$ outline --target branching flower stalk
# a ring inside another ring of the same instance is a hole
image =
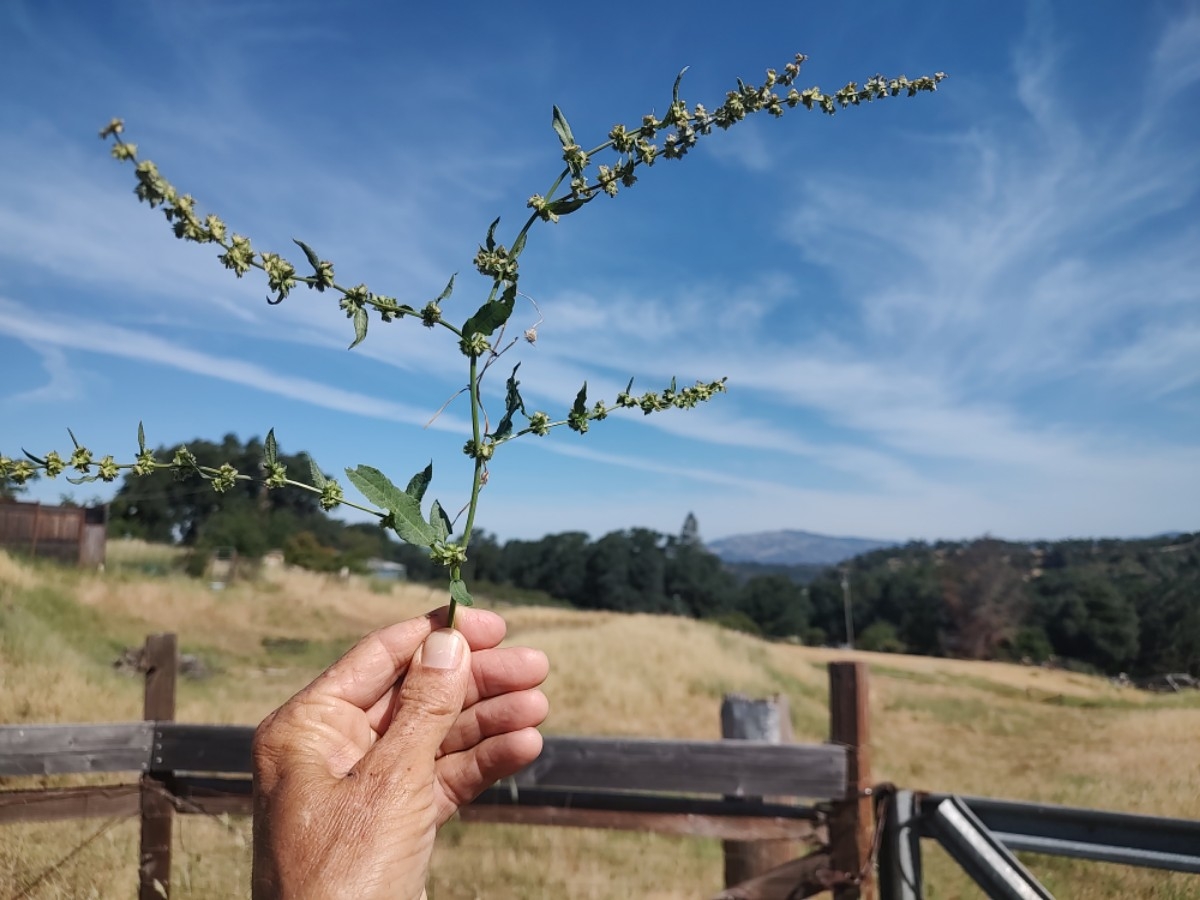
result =
[[[20,484],[40,473],[52,478],[65,473],[71,483],[112,482],[124,471],[142,477],[165,469],[180,477],[196,474],[222,493],[239,481],[258,480],[268,489],[293,488],[320,494],[320,506],[327,511],[343,505],[375,515],[404,541],[428,548],[431,558],[448,569],[451,626],[458,604],[471,605],[472,598],[462,578],[480,495],[488,479],[490,462],[501,444],[528,434],[543,436],[560,425],[581,434],[616,409],[639,409],[647,415],[673,408],[689,409],[725,390],[725,378],[679,388],[674,378],[666,389],[633,395],[633,382],[611,402],[588,403],[586,381],[565,418],[554,420],[544,411],[527,412],[519,390],[517,362],[506,382],[504,413],[493,429],[485,412],[481,387],[489,368],[521,339],[504,337],[519,295],[519,260],[535,222],[556,223],[603,194],[612,197],[637,183],[637,169],[653,166],[658,159],[681,159],[703,138],[762,110],[777,118],[798,106],[832,115],[839,109],[896,96],[935,91],[945,74],[916,78],[872,76],[860,88],[854,81],[832,94],[794,87],[805,57],[799,54],[779,72],[768,70],[761,87],[742,82],[711,112],[700,103],[691,108],[679,97],[684,70],[676,79],[664,117],[646,114],[638,126],[615,125],[605,141],[587,151],[578,144],[562,111],[553,107],[552,126],[561,143],[564,167],[545,194],[533,194],[526,205],[532,211],[508,247],[495,240],[499,217],[492,222],[473,260],[476,270],[491,282],[486,301],[458,327],[444,319],[441,305],[451,298],[456,283],[453,275],[439,296],[418,307],[375,292],[362,283],[349,287],[335,279],[334,266],[301,240],[295,240],[313,274],[301,275],[294,264],[278,253],[255,250],[249,237],[229,231],[220,216],[199,214],[193,196],[178,191],[150,160],[139,160],[136,145],[123,140],[124,122],[114,118],[99,134],[112,141],[112,156],[135,166],[137,197],[152,208],[161,208],[178,239],[220,247],[217,259],[239,279],[253,268],[265,273],[271,305],[280,304],[297,285],[334,294],[353,327],[352,349],[366,338],[373,311],[383,323],[408,317],[451,333],[467,361],[471,435],[462,449],[473,461],[472,483],[462,533],[452,541],[453,522],[436,499],[423,515],[424,494],[433,476],[432,463],[412,477],[403,491],[379,470],[362,465],[344,471],[371,507],[347,500],[338,481],[327,477],[311,459],[307,482],[290,477],[280,460],[273,430],[267,434],[261,472],[242,472],[227,463],[219,467],[200,466],[186,447],[179,447],[170,459],[159,459],[146,446],[143,428],[138,428],[138,452],[133,462],[118,463],[110,454],[98,459],[69,432],[74,449],[65,457],[56,452],[16,459],[0,454],[0,476]],[[536,341],[536,325],[523,333],[529,343]],[[518,413],[526,419],[523,428],[513,424]],[[604,164],[595,163],[602,154],[612,154]]]

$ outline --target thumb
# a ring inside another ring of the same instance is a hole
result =
[[[407,765],[433,765],[438,750],[462,710],[470,677],[470,651],[466,640],[458,630],[441,629],[432,632],[417,651],[400,687],[391,723],[387,731],[373,749],[372,756],[382,757],[377,762],[392,770],[402,757]]]

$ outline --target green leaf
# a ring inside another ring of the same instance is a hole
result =
[[[380,508],[388,509],[397,504],[397,498],[401,493],[397,487],[379,470],[369,466],[359,465],[353,469],[346,468],[346,474],[351,482],[369,502]]]
[[[272,427],[269,431],[265,440],[265,457],[264,461],[266,466],[274,466],[278,460],[278,450],[275,435]]]
[[[437,500],[434,500],[429,515],[429,524],[433,531],[436,540],[445,541],[452,531],[452,524],[448,516]]]
[[[672,100],[673,104],[679,102],[679,91],[683,77],[690,67],[686,65],[678,74],[673,86],[672,95]]]
[[[486,247],[488,251],[494,251],[496,244],[495,245],[494,233],[501,217],[497,217],[491,224],[489,227],[486,238]]]
[[[143,423],[139,421],[138,434],[139,454],[144,453],[146,449]]]
[[[465,582],[461,579],[451,579],[449,589],[451,597],[457,604],[469,607],[474,605],[473,599],[467,589]]]
[[[311,481],[313,486],[319,490],[323,490],[327,484],[327,480],[323,473],[316,463],[314,458],[310,454],[306,454],[309,464]]]
[[[567,215],[579,209],[592,198],[564,197],[547,205],[547,211],[559,217]]]
[[[495,330],[506,323],[514,310],[516,297],[516,286],[510,284],[505,290],[500,300],[486,301],[464,324],[462,328],[462,336],[464,340],[469,340],[474,334],[492,335]]]
[[[510,257],[517,258],[523,251],[525,247],[528,235],[528,232],[522,232],[515,241],[513,247],[510,252]]]
[[[433,302],[440,303],[451,296],[453,290],[454,282],[456,276],[452,274],[446,287],[436,300]]]
[[[362,307],[356,307],[354,311],[353,322],[355,333],[355,339],[347,348],[352,349],[364,340],[367,334],[368,328],[368,315],[366,309]]]
[[[71,428],[67,428],[70,437],[75,448],[78,449],[80,446]]]
[[[554,104],[553,111],[552,125],[564,148],[577,144],[576,143],[569,125],[560,109]]]
[[[419,502],[407,493],[400,490],[380,471],[371,467],[361,465],[353,469],[346,468],[346,475],[350,481],[368,501],[390,513],[394,530],[406,542],[414,545],[427,547],[433,545],[434,531],[421,517]]]
[[[587,383],[585,381],[577,395],[572,408],[572,412],[577,415],[581,415],[586,416],[587,412]]]
[[[504,414],[492,436],[497,441],[503,440],[509,436],[513,429],[512,421],[514,414],[518,411],[525,414],[525,408],[519,390],[519,381],[515,378],[521,363],[517,363],[506,382],[506,408]]]
[[[430,462],[425,469],[415,475],[410,479],[405,492],[410,496],[419,504],[422,502],[426,490],[432,479],[433,471],[432,461]]]
[[[313,269],[316,274],[320,275],[320,260],[318,255],[305,243],[297,239],[293,239],[293,242],[301,248]]]

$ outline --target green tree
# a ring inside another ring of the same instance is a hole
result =
[[[226,520],[214,526],[214,530],[248,535],[251,526],[245,522],[234,522],[230,519],[257,519],[261,528],[265,526],[265,519],[274,513],[287,513],[296,519],[322,519],[318,496],[309,492],[288,490],[268,490],[260,481],[236,481],[227,491],[219,492],[196,470],[196,466],[218,467],[227,461],[240,471],[261,471],[266,449],[257,437],[242,443],[235,434],[227,434],[219,444],[198,438],[185,445],[196,462],[172,479],[126,475],[109,508],[109,533],[115,536],[130,535],[161,543],[198,544],[210,518],[224,511]],[[280,456],[280,460],[291,472],[307,472],[309,465],[306,456]],[[176,448],[160,447],[155,454],[160,457],[171,457]]]
[[[626,531],[616,531],[602,537],[588,548],[584,570],[585,574],[579,605],[589,608],[629,611],[663,611],[668,605],[664,592],[666,567],[661,535],[650,529],[636,528]]]
[[[898,635],[896,629],[891,622],[882,619],[878,619],[868,626],[856,639],[856,646],[860,649],[867,651],[893,653],[905,653],[908,649]]]
[[[1174,584],[1155,584],[1148,586],[1143,599],[1138,604],[1140,647],[1133,669],[1142,675],[1166,672],[1185,672],[1200,676],[1200,577],[1193,575]]]
[[[1136,557],[1114,575],[1114,583],[1134,606],[1139,620],[1139,649],[1132,671],[1145,675],[1167,672],[1185,672],[1200,676],[1200,535],[1181,535],[1173,539],[1145,542],[1136,548]]]
[[[235,549],[242,557],[259,557],[274,547],[281,546],[281,542],[272,542],[264,525],[264,515],[252,499],[242,496],[236,496],[228,499],[195,526],[190,544],[198,548],[228,547]]]
[[[501,585],[506,579],[503,549],[494,535],[478,528],[473,539],[467,562],[463,565],[463,577],[473,582],[488,582]]]
[[[20,481],[16,479],[7,471],[0,471],[0,502],[9,502],[18,500],[28,489],[30,483],[38,478],[36,473]]]
[[[700,618],[709,618],[734,608],[738,591],[736,580],[723,566],[719,558],[698,544],[687,543],[671,537],[665,546],[666,566],[664,587],[669,609]]]
[[[285,560],[288,564],[319,572],[335,572],[340,570],[341,564],[337,550],[321,544],[315,535],[307,531],[303,531],[290,536],[283,547]]]
[[[356,572],[365,572],[367,560],[374,558],[388,560],[392,559],[392,552],[397,543],[389,538],[388,532],[377,524],[358,523],[353,525],[343,525],[335,520],[324,520],[339,525],[332,532],[327,540],[338,550],[342,564]]]
[[[690,511],[685,518],[680,534],[679,541],[681,544],[691,546],[702,546],[703,543],[700,537],[698,521],[695,515]]]
[[[897,612],[888,620],[896,625],[897,635],[909,652],[930,656],[943,655],[949,620],[942,593],[942,586],[935,567],[928,560],[922,559],[905,565],[894,573],[894,577],[885,584],[888,606]]]
[[[629,556],[628,571],[629,583],[637,609],[654,612],[667,610],[669,606],[666,595],[666,557],[663,547],[664,537],[651,529],[634,528],[626,532]]]
[[[573,604],[579,604],[583,595],[589,544],[588,534],[582,532],[567,532],[554,535],[547,535],[537,541],[510,541],[505,544],[502,555],[504,580],[517,587],[542,591],[557,599]]]
[[[637,611],[637,596],[630,583],[631,546],[627,536],[624,532],[616,531],[602,537],[591,546],[585,565],[585,577],[582,594],[578,603],[585,608],[624,611]]]
[[[810,629],[812,610],[807,591],[784,575],[772,574],[752,578],[742,585],[738,595],[737,608],[755,622],[762,632],[770,636],[781,637],[802,636]]]
[[[1040,625],[1026,625],[1017,631],[1010,645],[1010,657],[1015,660],[1027,660],[1039,664],[1048,660],[1054,655],[1054,648],[1044,628]]]
[[[1057,655],[1085,662],[1109,672],[1116,672],[1126,667],[1137,656],[1139,624],[1137,614],[1133,606],[1104,575],[1093,569],[1076,569],[1049,573],[1037,581],[1041,622]]]
[[[829,640],[835,643],[845,642],[845,626],[843,592],[841,585],[840,573],[835,569],[828,569],[808,586],[808,597],[812,612],[813,626],[821,630]]]

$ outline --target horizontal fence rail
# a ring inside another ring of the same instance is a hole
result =
[[[512,783],[504,783],[486,791],[459,812],[464,822],[545,825],[651,831],[658,833],[741,841],[786,840],[825,843],[828,839],[826,830],[814,808],[771,802],[607,792],[518,787]]]
[[[251,773],[251,746],[255,728],[248,726],[201,725],[158,722],[155,729],[156,741],[151,768],[157,770],[237,774],[246,775]]]
[[[791,745],[752,741],[684,741],[549,737],[539,758],[516,776],[517,786],[565,787],[669,793],[713,794],[737,797],[776,795],[827,799],[844,797],[846,781],[846,749],[835,745]]]
[[[541,757],[514,778],[518,790],[536,787],[753,797],[770,796],[840,798],[846,790],[846,749],[836,745],[789,745],[750,741],[694,741],[546,736]],[[94,772],[145,771],[250,774],[252,726],[193,725],[170,722],[145,722],[129,724],[0,726],[0,775],[31,775]]]
[[[155,722],[133,723],[72,725],[0,725],[0,776],[65,774],[99,772],[145,771],[150,767],[155,737]]]
[[[680,815],[745,816],[749,815],[800,820],[809,820],[817,818],[813,808],[757,799],[737,800],[730,798],[714,799],[690,797],[583,791],[572,789],[520,788],[511,778],[483,791],[474,802],[477,806],[508,808],[524,806],[561,807],[565,809],[646,812],[654,811]]]
[[[0,791],[0,825],[21,822],[45,822],[94,817],[107,818],[137,816],[140,810],[140,787],[137,783],[107,786],[85,786],[65,788]]]
[[[483,792],[473,803],[459,810],[464,822],[560,826],[647,831],[666,834],[720,839],[827,841],[826,831],[814,808],[787,804],[620,793],[583,792],[570,790],[515,789],[508,782]],[[57,821],[77,818],[138,816],[140,788],[137,784],[1,791],[0,796],[0,823]],[[210,778],[174,775],[167,781],[176,812],[184,814],[247,815],[252,814],[252,787],[249,778]]]
[[[963,801],[991,833],[1012,850],[1200,874],[1200,821],[1163,818],[1143,815],[963,796]],[[951,795],[918,794],[922,817]]]

